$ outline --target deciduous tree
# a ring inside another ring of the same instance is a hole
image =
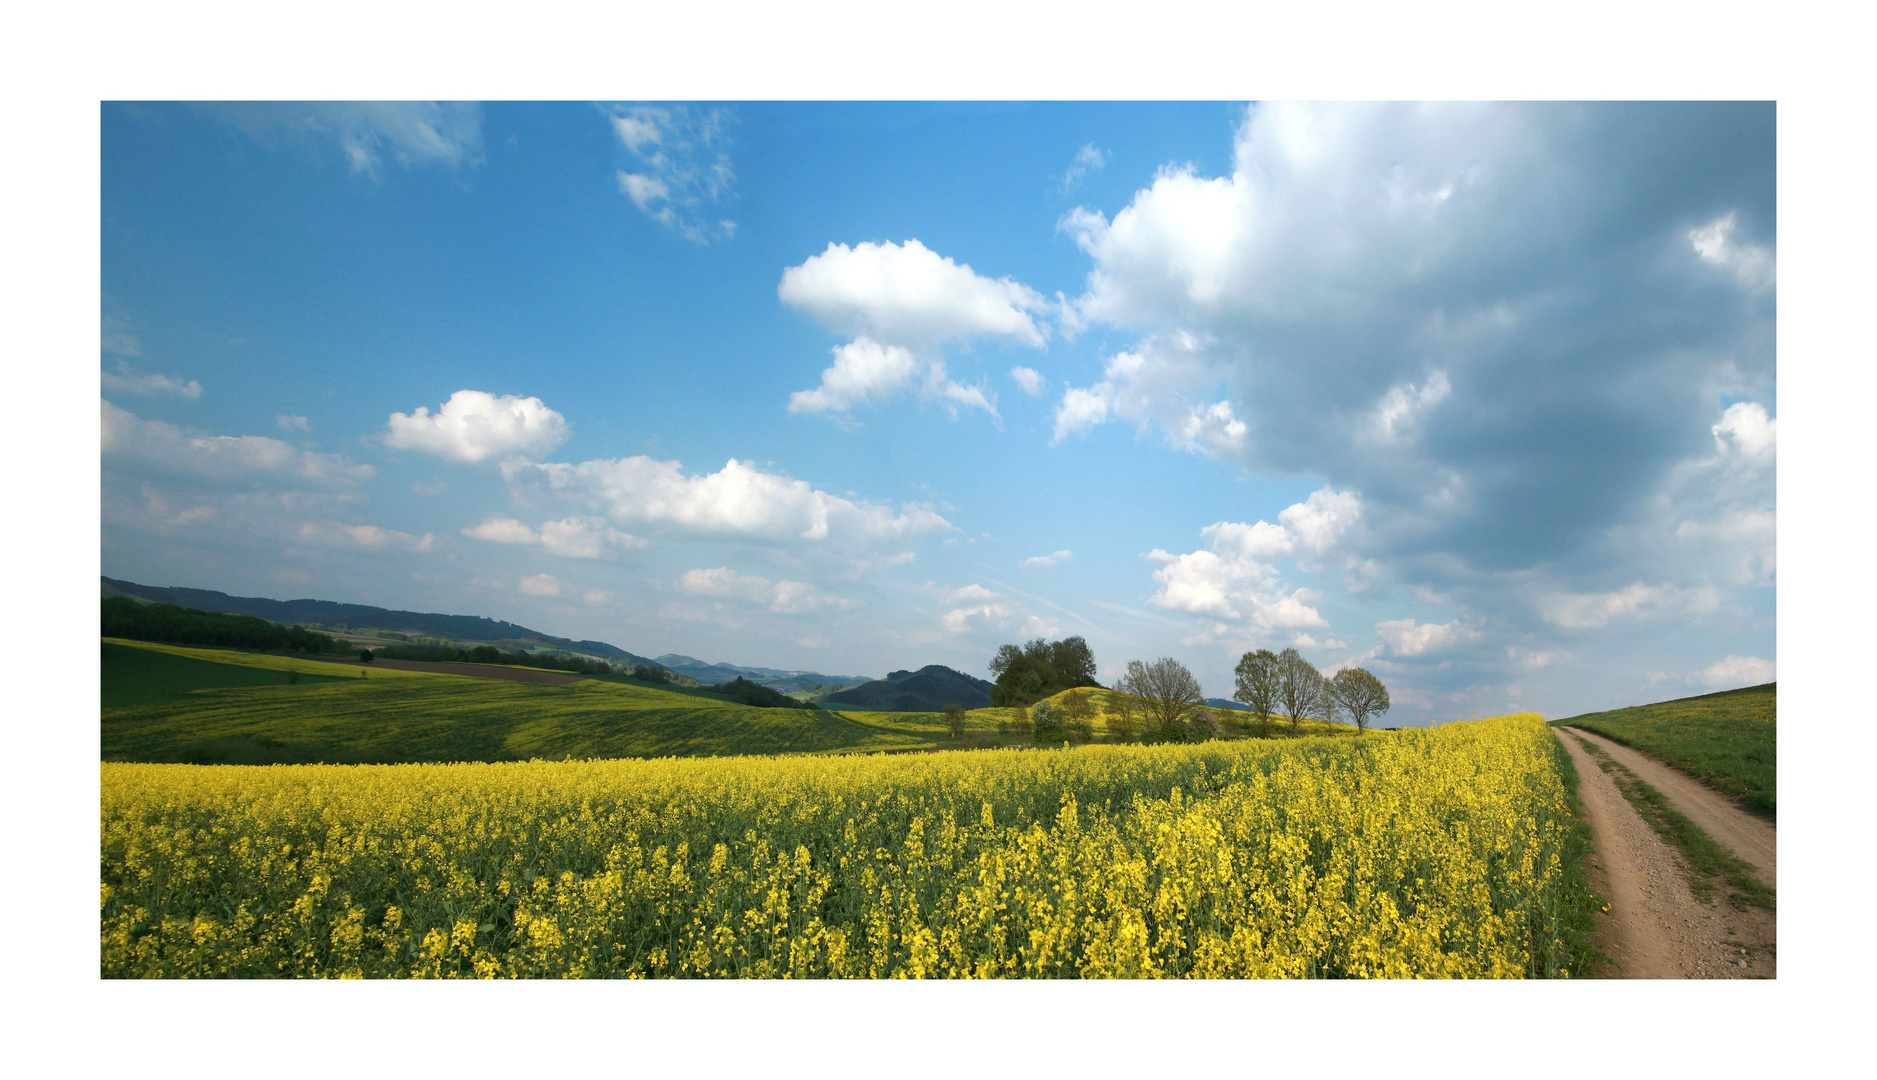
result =
[[[1204,700],[1199,682],[1183,664],[1168,656],[1152,662],[1129,661],[1125,673],[1117,684],[1117,689],[1136,698],[1161,739],[1177,741],[1183,737],[1185,720]]]
[[[1386,688],[1376,676],[1362,668],[1349,668],[1340,671],[1328,681],[1329,693],[1339,707],[1357,726],[1359,735],[1365,731],[1368,718],[1386,713],[1390,707],[1390,699]]]
[[[1312,713],[1322,714],[1326,681],[1319,670],[1293,648],[1287,648],[1277,656],[1279,675],[1277,701],[1289,717],[1292,737],[1297,737],[1299,721]]]
[[[1247,652],[1242,655],[1235,669],[1235,690],[1233,698],[1246,706],[1259,719],[1260,738],[1270,738],[1269,720],[1278,703],[1281,672],[1278,656],[1266,648],[1253,652]]]

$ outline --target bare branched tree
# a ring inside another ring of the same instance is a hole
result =
[[[1320,716],[1324,713],[1326,681],[1319,670],[1293,648],[1287,648],[1277,656],[1279,675],[1277,700],[1289,718],[1292,737],[1297,737],[1299,721],[1314,712]]]
[[[1185,666],[1172,658],[1164,657],[1153,662],[1129,661],[1125,673],[1116,685],[1117,689],[1138,699],[1147,718],[1163,737],[1177,741],[1183,738],[1185,717],[1204,702],[1200,683]]]

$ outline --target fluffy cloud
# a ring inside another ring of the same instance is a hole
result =
[[[106,465],[129,472],[163,474],[193,481],[215,484],[281,482],[323,487],[342,486],[369,479],[375,474],[371,465],[356,464],[343,457],[300,450],[284,442],[260,436],[214,436],[190,434],[164,422],[144,420],[104,400],[102,407],[102,453]]]
[[[310,420],[304,416],[288,414],[276,415],[276,425],[282,432],[310,432],[311,428]]]
[[[1042,294],[1009,278],[991,280],[911,239],[902,244],[863,242],[853,247],[832,242],[824,252],[785,270],[777,291],[782,302],[807,312],[834,332],[919,347],[975,336],[1004,337],[1037,347],[1044,345],[1044,332],[1031,315],[1049,307]]]
[[[582,502],[622,525],[643,525],[692,536],[755,540],[797,547],[825,547],[854,558],[904,551],[916,539],[954,530],[948,521],[923,505],[907,504],[897,511],[878,504],[844,498],[734,459],[714,474],[688,475],[678,462],[637,457],[572,464],[512,462],[504,466],[504,474],[519,491],[557,495]]]
[[[1022,366],[1016,366],[1011,369],[1009,374],[1025,394],[1032,396],[1039,396],[1045,386],[1045,379],[1040,373],[1033,369]]]
[[[1478,638],[1478,631],[1456,620],[1445,624],[1416,624],[1412,618],[1377,623],[1374,631],[1393,655],[1404,657],[1420,656],[1444,651],[1457,644]]]
[[[977,337],[1002,338],[1041,348],[1046,330],[1034,316],[1050,307],[1040,293],[1011,279],[989,279],[912,239],[903,244],[863,242],[852,247],[831,242],[826,251],[785,270],[777,289],[781,301],[806,312],[832,330],[854,340],[834,350],[835,364],[823,371],[821,386],[793,394],[789,405],[792,412],[846,411],[864,402],[883,402],[914,386],[922,397],[941,401],[956,414],[958,407],[978,408],[996,417],[995,402],[984,388],[951,381],[939,351],[946,342]],[[1012,374],[1026,388],[1041,376],[1022,367]]]
[[[1134,350],[1120,352],[1107,362],[1103,380],[1087,388],[1067,387],[1055,410],[1052,445],[1114,418],[1133,423],[1141,433],[1157,425],[1170,447],[1231,458],[1242,455],[1250,430],[1227,400],[1206,401],[1204,391],[1218,383],[1220,377],[1204,354],[1205,342],[1191,334],[1182,332],[1143,340]]]
[[[1418,560],[1458,571],[1515,569],[1552,561],[1633,518],[1679,463],[1700,454],[1718,394],[1770,392],[1772,376],[1773,110],[1767,105],[1267,105],[1250,108],[1234,139],[1232,169],[1220,177],[1168,166],[1114,216],[1078,208],[1061,223],[1092,262],[1085,287],[1061,322],[1067,331],[1103,324],[1138,336],[1109,358],[1101,381],[1065,388],[1056,407],[1056,442],[1114,419],[1158,430],[1172,446],[1231,460],[1257,472],[1306,473],[1361,494],[1392,566]]]
[[[734,237],[736,225],[732,219],[712,217],[712,207],[731,199],[736,178],[727,148],[726,128],[732,116],[725,109],[682,106],[615,106],[607,113],[616,136],[633,162],[630,168],[617,170],[619,190],[650,218],[698,243]]]
[[[433,416],[427,407],[420,406],[412,414],[392,413],[383,440],[389,448],[420,451],[463,462],[479,462],[489,458],[521,454],[543,454],[566,442],[568,431],[565,418],[535,397],[501,396],[467,389],[454,392]]]
[[[1774,287],[1776,276],[1775,256],[1768,247],[1753,243],[1739,244],[1734,239],[1736,213],[1730,213],[1706,226],[1690,231],[1688,237],[1693,248],[1703,261],[1732,272],[1741,288],[1753,292],[1761,292]]]
[[[843,602],[823,594],[811,584],[786,580],[772,582],[760,576],[741,574],[727,567],[688,570],[679,581],[680,587],[688,593],[718,599],[739,600],[767,605],[773,612],[794,613],[812,610],[831,605],[848,606]]]
[[[102,371],[101,380],[104,389],[111,392],[153,397],[166,396],[190,400],[199,399],[203,390],[197,380],[183,380],[161,374],[141,372],[120,359],[115,366],[115,370]]]
[[[1757,657],[1730,655],[1703,670],[1698,679],[1707,686],[1728,688],[1763,684],[1776,680],[1776,665],[1771,661]]]
[[[540,546],[552,554],[577,558],[600,558],[611,548],[643,548],[649,541],[612,528],[602,520],[576,517],[544,522],[537,531],[516,519],[498,515],[492,515],[480,524],[462,529],[462,535],[499,543]]]
[[[1071,551],[1064,549],[1046,555],[1027,558],[1021,561],[1019,565],[1024,568],[1046,568],[1056,566],[1068,561],[1073,557]]]
[[[1765,407],[1757,402],[1739,402],[1732,405],[1723,413],[1721,421],[1712,427],[1716,444],[1723,453],[1732,452],[1755,464],[1769,464],[1776,456],[1777,421],[1769,415]]]
[[[1325,488],[1280,513],[1278,525],[1263,520],[1252,524],[1221,521],[1200,530],[1209,547],[1175,556],[1157,548],[1146,557],[1162,565],[1152,576],[1160,587],[1147,602],[1152,606],[1239,624],[1256,636],[1280,629],[1329,628],[1329,624],[1313,604],[1312,590],[1287,586],[1278,579],[1276,560],[1283,556],[1323,557],[1329,553],[1361,519],[1361,502],[1353,494]]]
[[[435,164],[451,167],[479,163],[482,158],[481,109],[476,103],[421,102],[333,102],[224,102],[197,106],[268,147],[287,143],[310,149],[335,142],[353,172],[377,178],[387,156],[404,168]]]

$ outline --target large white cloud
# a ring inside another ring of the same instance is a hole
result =
[[[1228,637],[1236,626],[1248,640],[1280,630],[1328,628],[1330,624],[1313,604],[1314,591],[1282,583],[1276,563],[1280,557],[1320,558],[1330,553],[1361,520],[1361,502],[1354,495],[1325,488],[1279,513],[1279,524],[1219,521],[1201,530],[1208,548],[1176,555],[1155,548],[1147,557],[1162,565],[1152,574],[1159,587],[1148,601],[1151,606],[1205,617],[1217,621],[1213,636]]]
[[[389,419],[383,442],[390,448],[421,451],[471,464],[492,458],[524,454],[542,455],[567,441],[568,427],[563,416],[535,397],[502,396],[466,389],[457,391],[433,414],[421,405],[412,414],[394,413]]]
[[[1056,407],[1056,442],[1112,419],[1157,429],[1173,446],[1231,459],[1257,471],[1302,472],[1360,492],[1394,546],[1497,566],[1533,565],[1624,519],[1679,460],[1697,455],[1719,391],[1771,392],[1772,109],[1755,106],[1269,105],[1252,107],[1234,138],[1232,170],[1216,178],[1169,166],[1115,214],[1080,208],[1062,222],[1093,264],[1065,328],[1111,325],[1139,336],[1111,356],[1100,381],[1065,388]]]
[[[1032,346],[1044,345],[1044,331],[1031,314],[1047,309],[1048,303],[1040,293],[1009,278],[989,279],[910,238],[902,244],[865,242],[852,246],[831,242],[826,251],[784,271],[777,293],[783,302],[807,312],[830,329],[851,337],[864,337],[917,347],[973,336],[1004,337]]]
[[[679,462],[636,456],[574,464],[513,462],[504,466],[504,474],[520,491],[538,491],[575,499],[625,525],[643,525],[684,535],[767,541],[797,548],[820,546],[858,555],[905,551],[918,538],[953,531],[949,522],[925,505],[907,504],[897,510],[874,503],[852,500],[812,487],[808,482],[761,470],[752,463],[732,459],[715,473],[688,475]]]
[[[276,439],[258,436],[214,436],[187,433],[165,422],[143,419],[106,401],[102,401],[102,455],[107,466],[129,472],[163,474],[186,480],[216,484],[284,483],[322,487],[343,486],[370,479],[375,473],[371,465],[355,463],[341,456],[306,451]]]
[[[1040,293],[1009,278],[991,280],[911,239],[902,244],[865,242],[852,246],[831,242],[826,251],[785,270],[777,289],[781,301],[808,313],[830,329],[854,340],[834,349],[835,363],[823,371],[820,386],[791,395],[791,412],[845,412],[863,403],[881,403],[910,388],[922,397],[940,401],[956,414],[958,407],[976,408],[996,416],[994,399],[983,386],[958,383],[950,378],[939,350],[946,342],[977,337],[1004,339],[1039,348],[1045,344],[1046,326],[1035,317],[1050,306]],[[1040,387],[1040,376],[1024,367],[1019,380],[1029,393]]]

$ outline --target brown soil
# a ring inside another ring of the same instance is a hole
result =
[[[1766,885],[1776,889],[1776,823],[1674,768],[1633,749],[1596,734],[1574,728],[1564,728],[1594,744],[1666,796],[1673,805],[1723,847],[1751,866]]]
[[[1609,906],[1597,943],[1613,962],[1612,976],[1624,978],[1744,978],[1776,976],[1776,928],[1773,913],[1758,908],[1734,909],[1719,889],[1711,903],[1694,898],[1680,857],[1641,817],[1573,732],[1571,737],[1558,734],[1581,778],[1580,794],[1596,850],[1592,881]],[[1637,768],[1636,772],[1693,820],[1698,820],[1678,795]]]
[[[374,659],[370,666],[401,670],[431,672],[482,678],[498,679],[542,685],[567,685],[580,680],[582,676],[570,673],[465,663],[433,662],[387,659]]]

